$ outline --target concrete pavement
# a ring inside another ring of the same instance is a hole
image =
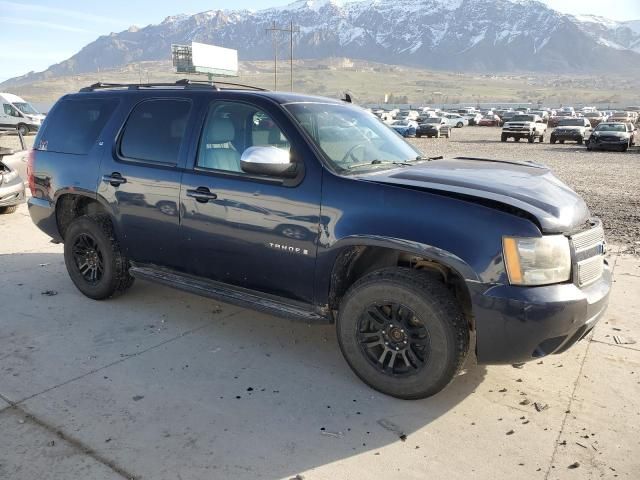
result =
[[[0,479],[92,479],[145,478],[152,479],[273,478],[338,479],[421,478],[538,479],[637,478],[640,471],[640,344],[624,343],[640,339],[640,259],[614,255],[615,281],[610,308],[593,335],[564,354],[529,363],[522,368],[468,366],[466,372],[438,396],[420,401],[401,401],[381,395],[365,386],[353,375],[340,355],[332,326],[310,326],[230,306],[140,281],[125,296],[104,302],[91,301],[78,293],[65,272],[60,245],[52,245],[32,224],[23,205],[16,214],[0,217]]]

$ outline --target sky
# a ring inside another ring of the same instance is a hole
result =
[[[292,3],[292,0],[236,0],[232,2],[216,0],[183,0],[179,2],[163,2],[156,0],[110,0],[106,2],[89,2],[82,0],[0,0],[0,81],[32,71],[40,71],[55,63],[65,60],[99,36],[124,30],[132,25],[143,26],[160,22],[167,16],[180,13],[191,14],[211,9],[244,8],[259,9]],[[617,20],[640,20],[640,0],[541,0],[551,7],[566,13],[602,15]]]

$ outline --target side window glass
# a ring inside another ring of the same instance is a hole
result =
[[[290,144],[287,138],[266,112],[247,104],[230,102],[217,102],[211,106],[206,119],[200,140],[196,165],[201,168],[244,174],[241,168],[240,160],[244,151],[251,147],[274,147],[285,150],[290,152]]]
[[[177,164],[179,153],[186,130],[186,126],[191,106],[191,102],[187,100],[173,99],[156,99],[141,102],[134,108],[127,121],[120,142],[120,153],[124,158],[169,164]]]

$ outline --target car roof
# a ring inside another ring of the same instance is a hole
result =
[[[167,86],[163,87],[159,86],[145,87],[144,85],[139,88],[122,88],[118,87],[90,90],[84,89],[77,93],[68,94],[67,96],[117,96],[128,95],[146,97],[150,97],[157,96],[160,92],[164,95],[168,93],[174,93],[184,96],[208,94],[213,98],[217,96],[223,96],[228,99],[230,96],[247,99],[252,98],[268,98],[280,104],[308,103],[339,104],[348,105],[349,103],[339,100],[326,97],[287,92],[263,90],[253,90],[246,88],[226,88],[219,90],[211,87],[207,88],[198,86],[198,88],[183,88],[179,86]]]

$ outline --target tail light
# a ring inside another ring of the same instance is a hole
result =
[[[35,180],[34,175],[34,164],[36,153],[36,149],[30,149],[28,153],[27,160],[27,169],[28,185],[32,196],[36,196]]]

